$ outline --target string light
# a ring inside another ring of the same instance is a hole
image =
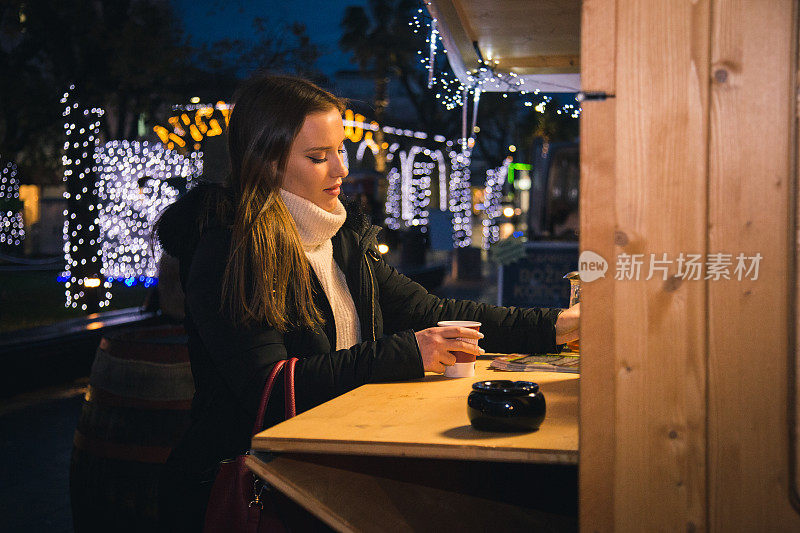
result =
[[[392,166],[389,170],[387,177],[388,186],[387,189],[387,196],[385,204],[385,211],[387,215],[385,221],[389,229],[397,230],[402,227],[402,198],[401,175],[399,170],[396,166]]]
[[[448,180],[447,165],[441,149],[432,149],[413,145],[407,152],[403,150],[398,151],[400,163],[392,166],[387,177],[388,187],[385,206],[387,226],[392,229],[419,226],[422,232],[427,232],[428,219],[430,212],[432,181],[435,170],[438,180],[439,197],[438,201],[440,209],[447,210],[447,184]],[[394,142],[389,149],[394,153],[400,146]]]
[[[426,40],[428,40],[430,50],[428,63],[429,65],[429,72],[428,87],[429,89],[433,87],[434,71],[435,65],[436,45],[439,34],[437,26],[437,19],[434,18],[430,24],[431,30],[430,37]]]
[[[98,139],[102,108],[83,109],[73,97],[74,85],[63,96],[66,140],[63,160],[65,181],[67,185],[64,233],[65,271],[57,278],[65,283],[66,307],[86,309],[97,307],[102,308],[110,304],[112,282],[117,281],[131,287],[141,282],[146,287],[157,284],[156,267],[161,252],[157,244],[154,255],[150,254],[149,239],[152,226],[158,213],[177,198],[180,188],[192,188],[195,178],[202,174],[202,152],[194,151],[185,156],[166,148],[160,143],[112,141],[100,147]]]
[[[455,150],[452,141],[448,141],[450,148],[451,171],[449,189],[450,196],[449,201],[449,208],[453,215],[453,238],[455,247],[468,247],[471,243],[472,224],[471,226],[472,202],[470,184],[470,163],[471,149]]]
[[[423,233],[427,231],[429,212],[429,205],[431,201],[431,179],[434,169],[438,170],[440,184],[442,173],[446,173],[446,168],[443,164],[444,159],[440,150],[432,150],[414,145],[409,151],[400,153],[401,193],[401,215],[407,226],[420,226]],[[429,161],[421,161],[417,159],[421,155]],[[446,200],[446,191],[440,190],[440,197],[444,191]]]
[[[547,104],[532,101],[530,95],[537,96],[541,93],[538,88],[531,90],[525,87],[525,79],[511,71],[504,72],[498,69],[499,60],[486,60],[478,57],[478,67],[466,72],[466,80],[464,84],[448,70],[442,70],[436,74],[436,55],[441,38],[437,19],[431,17],[427,10],[419,8],[413,16],[409,24],[414,34],[427,33],[425,44],[426,49],[417,51],[420,64],[428,70],[428,88],[434,91],[437,99],[449,110],[460,107],[469,100],[463,95],[473,95],[473,102],[476,108],[473,116],[477,116],[477,102],[480,97],[480,93],[488,90],[503,92],[503,98],[507,97],[507,92],[518,92],[523,98],[524,105],[528,107],[536,106],[536,111],[543,113]],[[561,106],[555,113],[568,115],[572,118],[579,118],[581,111],[580,106],[569,103]],[[442,41],[440,46],[444,55],[448,53]],[[551,97],[541,95],[549,103]]]
[[[502,166],[494,169],[488,169],[486,173],[486,181],[484,193],[484,206],[486,218],[483,221],[483,248],[488,250],[491,245],[499,240],[499,227],[496,221],[502,213],[501,207],[502,193],[502,189],[507,177],[510,161],[508,157],[504,162]]]
[[[18,172],[16,164],[11,161],[3,163],[0,156],[0,201],[7,206],[0,209],[0,248],[7,251],[17,251],[22,243],[25,236],[23,216],[21,210],[15,208],[15,204],[20,206]]]
[[[69,90],[64,93],[60,101],[65,106],[62,114],[65,119],[64,129],[66,137],[62,159],[66,189],[64,196],[67,201],[67,207],[63,229],[65,261],[65,269],[60,278],[65,280],[65,307],[92,311],[110,304],[110,282],[102,284],[106,290],[104,298],[100,288],[92,281],[101,278],[102,259],[99,246],[100,236],[97,215],[99,211],[95,173],[97,169],[95,155],[99,139],[100,118],[104,113],[102,109],[85,107],[80,104],[75,95],[75,85],[70,85]]]
[[[386,224],[388,228],[396,230],[417,226],[422,232],[426,232],[432,203],[437,204],[440,210],[454,212],[453,239],[456,246],[469,246],[471,242],[471,220],[472,202],[469,177],[470,150],[462,151],[459,145],[440,135],[430,136],[424,132],[378,125],[374,122],[366,123],[363,116],[346,109],[344,120],[346,151],[349,143],[355,144],[356,160],[361,162],[371,139],[371,134],[379,128],[385,133],[387,141],[387,162],[392,164],[387,175],[387,194],[385,202]],[[401,149],[401,143],[407,145],[410,139],[417,141],[425,140],[437,147],[433,148],[413,144],[406,150]],[[433,179],[437,179],[439,198],[432,198]]]
[[[438,48],[437,44],[441,39],[437,26],[438,21],[429,17],[426,11],[420,8],[415,14],[409,24],[414,34],[427,33],[426,42],[427,51],[418,50],[417,54],[421,65],[428,70],[428,88],[435,92],[436,97],[449,111],[461,106],[461,96],[465,87],[449,70],[442,70],[437,74],[435,70],[436,53]],[[442,42],[442,53],[447,54]]]
[[[154,284],[161,251],[157,243],[151,256],[149,244],[152,227],[159,213],[176,200],[183,188],[190,189],[202,172],[202,152],[193,152],[186,156],[165,148],[161,143],[110,141],[98,150],[99,192],[99,224],[102,236],[103,275],[110,281],[125,282],[129,287],[141,281],[146,286]]]

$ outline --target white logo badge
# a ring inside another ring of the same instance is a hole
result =
[[[594,252],[586,250],[581,253],[579,259],[579,274],[582,282],[590,282],[598,279],[604,277],[608,269],[608,262],[601,256]]]

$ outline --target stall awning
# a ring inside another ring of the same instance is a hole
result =
[[[437,27],[448,53],[448,60],[456,76],[465,84],[468,72],[479,68],[481,56],[485,61],[496,62],[497,71],[516,73],[524,82],[517,90],[552,92],[576,92],[580,90],[580,34],[581,0],[428,0],[428,9],[432,17],[437,19]],[[483,85],[483,91],[509,91],[508,85]]]

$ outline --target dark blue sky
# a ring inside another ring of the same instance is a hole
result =
[[[339,50],[340,24],[345,8],[349,5],[365,5],[369,0],[208,0],[170,0],[188,35],[195,43],[210,42],[225,38],[246,38],[253,35],[251,23],[253,18],[259,16],[264,17],[276,24],[288,24],[296,21],[305,24],[312,42],[320,46],[322,54],[316,66],[330,77],[339,69],[356,69],[355,63],[349,63],[349,56]]]

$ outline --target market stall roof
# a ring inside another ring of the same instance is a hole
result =
[[[581,0],[428,0],[427,8],[433,18],[437,19],[437,27],[446,48],[449,62],[456,76],[465,84],[469,71],[479,68],[481,56],[486,61],[497,61],[496,70],[503,72],[513,72],[525,81],[515,90],[554,92],[576,92],[580,90],[580,34]],[[515,91],[504,84],[482,86],[483,91]]]

